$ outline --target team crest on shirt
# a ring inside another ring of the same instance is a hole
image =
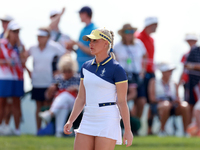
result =
[[[104,68],[101,73],[100,76],[103,77],[104,76],[106,71],[105,72],[105,68]]]

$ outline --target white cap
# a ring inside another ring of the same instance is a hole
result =
[[[162,72],[171,71],[169,70],[174,70],[176,68],[175,65],[168,63],[161,63],[157,65],[158,69]]]
[[[158,21],[157,17],[149,17],[145,19],[145,27],[146,27],[153,24],[157,24],[158,22]]]
[[[49,33],[43,30],[38,30],[37,32],[37,36],[45,36],[45,37],[49,35]]]
[[[50,17],[61,13],[61,11],[56,10],[52,10],[50,13]]]
[[[14,21],[9,22],[7,29],[10,30],[16,30],[21,29],[21,27],[17,22],[13,20]]]
[[[197,41],[198,39],[196,34],[186,34],[185,38],[186,42],[188,40],[193,40]]]
[[[9,16],[11,15],[6,15],[6,14],[2,16],[0,16],[0,20],[6,21],[10,21],[13,20],[13,17]]]

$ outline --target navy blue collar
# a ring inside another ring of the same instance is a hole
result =
[[[105,60],[99,63],[96,63],[96,59],[94,58],[91,64],[92,65],[96,64],[97,66],[97,64],[104,65],[110,61],[111,59],[112,61],[112,56],[110,54]]]

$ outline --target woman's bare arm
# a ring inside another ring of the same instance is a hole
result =
[[[119,108],[120,112],[124,125],[125,132],[124,134],[123,141],[124,145],[126,140],[127,140],[127,146],[133,145],[132,144],[133,136],[131,131],[130,122],[130,116],[128,107],[127,102],[127,89],[128,85],[126,81],[125,83],[122,83],[116,84],[117,94],[117,104]]]
[[[79,91],[73,107],[73,109],[69,118],[67,122],[64,127],[64,133],[66,134],[70,134],[73,132],[70,132],[70,130],[72,126],[73,123],[78,116],[80,114],[84,107],[86,102],[85,88],[83,84],[83,80],[80,81]]]

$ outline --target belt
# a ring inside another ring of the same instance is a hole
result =
[[[105,103],[99,103],[99,107],[110,106],[111,105],[115,105],[117,103],[115,102],[109,102]]]

